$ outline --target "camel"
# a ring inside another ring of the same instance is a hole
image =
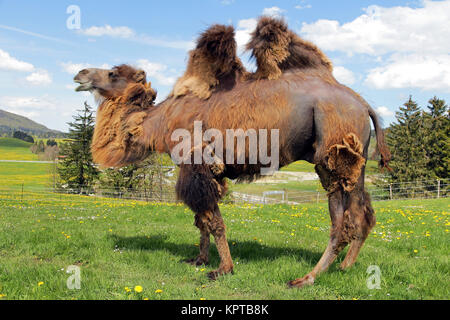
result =
[[[226,51],[226,56],[231,56],[234,68],[224,70],[203,66],[197,70],[191,64],[179,82],[184,89],[178,94],[173,92],[164,101],[154,105],[155,92],[143,77],[143,71],[127,66],[119,66],[111,70],[87,69],[81,71],[73,80],[80,84],[79,91],[89,91],[100,97],[92,149],[94,161],[106,167],[116,167],[144,160],[151,151],[172,154],[180,140],[173,139],[173,133],[180,128],[191,134],[195,128],[194,121],[201,121],[203,131],[213,128],[225,136],[227,129],[279,129],[278,151],[280,167],[301,159],[313,164],[323,186],[328,193],[328,203],[331,222],[329,242],[317,265],[306,275],[287,283],[291,287],[301,287],[314,284],[318,275],[326,270],[346,246],[350,247],[341,265],[342,269],[350,267],[355,261],[370,231],[375,224],[375,216],[369,195],[364,188],[364,174],[370,137],[370,119],[375,127],[381,167],[387,167],[390,156],[378,118],[371,106],[351,89],[339,83],[332,75],[332,65],[323,53],[312,44],[303,40],[287,28],[283,21],[272,18],[261,18],[248,46],[257,61],[258,70],[251,75],[242,69],[235,55]],[[210,279],[233,272],[233,264],[226,236],[226,229],[218,204],[227,189],[225,178],[247,180],[257,178],[266,163],[249,161],[249,143],[245,143],[243,150],[223,150],[232,154],[232,162],[197,163],[181,162],[176,189],[177,195],[195,214],[195,225],[200,231],[199,255],[187,262],[196,265],[207,264],[209,259],[210,235],[213,235],[220,258],[219,268],[207,274]],[[217,51],[217,36],[210,41],[199,41],[196,49]],[[192,159],[196,148],[204,148],[203,144],[194,146],[184,159]],[[235,163],[239,152],[245,154],[245,163]],[[203,79],[199,70],[209,69],[211,73]],[[205,62],[214,63],[213,53]],[[230,26],[224,28],[229,41]],[[208,35],[208,29],[201,38]],[[236,136],[226,137],[234,140]]]

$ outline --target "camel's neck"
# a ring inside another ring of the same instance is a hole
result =
[[[161,112],[162,108],[158,106],[153,106],[145,107],[120,103],[118,99],[109,99],[102,102],[97,111],[96,125],[91,148],[94,162],[106,167],[118,167],[144,160],[152,151],[165,152],[164,144],[162,140],[162,128],[164,127],[163,118]]]

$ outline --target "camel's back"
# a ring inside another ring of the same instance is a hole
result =
[[[310,160],[313,153],[312,146],[317,136],[317,125],[332,131],[337,123],[348,123],[353,127],[359,127],[358,132],[365,136],[364,132],[368,119],[367,109],[363,104],[361,98],[350,89],[337,83],[334,79],[318,74],[310,74],[303,72],[286,72],[279,80],[269,80],[263,79],[236,83],[231,90],[216,90],[209,99],[205,100],[200,99],[193,95],[189,95],[179,98],[169,98],[164,104],[168,127],[167,131],[168,135],[176,129],[181,128],[193,132],[194,126],[194,121],[201,121],[203,130],[212,128],[220,130],[225,136],[226,129],[256,129],[279,129],[280,139],[280,148],[286,162],[293,161],[300,159]]]

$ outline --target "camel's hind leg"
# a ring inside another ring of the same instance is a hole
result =
[[[330,239],[326,249],[319,261],[312,271],[302,278],[299,278],[288,283],[289,287],[302,287],[306,285],[312,285],[319,274],[327,270],[329,266],[333,263],[337,256],[348,243],[343,233],[344,213],[344,192],[341,190],[337,190],[329,195],[329,208],[332,224],[331,228]]]
[[[341,269],[345,269],[351,266],[356,261],[358,254],[371,230],[374,226],[376,221],[369,194],[363,189],[355,190],[350,195],[350,201],[349,212],[353,225],[352,239],[350,247],[344,260],[340,266]]]
[[[313,284],[317,276],[324,271],[333,263],[337,256],[347,244],[356,238],[358,228],[355,227],[359,221],[361,214],[353,214],[353,210],[361,211],[359,205],[361,196],[363,191],[364,179],[363,169],[365,161],[363,155],[363,146],[358,138],[355,134],[351,133],[344,137],[341,144],[332,145],[327,151],[326,157],[319,162],[320,164],[316,165],[316,171],[319,176],[324,189],[328,191],[329,203],[329,210],[332,224],[331,226],[330,239],[327,247],[320,260],[310,273],[303,277],[290,282],[288,286],[295,287],[300,287]],[[346,263],[347,264],[353,261],[362,245],[363,240],[360,244],[356,242]]]

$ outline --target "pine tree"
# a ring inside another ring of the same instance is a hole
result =
[[[69,127],[69,133],[65,143],[61,147],[60,153],[62,160],[58,165],[58,171],[60,178],[60,184],[80,192],[89,188],[99,173],[92,160],[92,155],[90,149],[94,128],[94,119],[91,107],[85,101],[83,110],[78,110],[78,114],[74,116],[74,122],[68,123]]]
[[[407,182],[425,180],[430,179],[432,175],[428,169],[428,160],[425,148],[425,140],[424,117],[422,112],[416,102],[410,96],[409,100],[404,104],[396,114],[397,123],[393,124],[388,131],[386,136],[386,140],[390,148],[392,155],[392,160],[389,164],[392,169],[390,173],[390,182]]]
[[[450,127],[449,109],[444,100],[435,97],[429,100],[428,110],[425,114],[426,142],[425,144],[428,161],[428,170],[432,173],[434,178],[439,179],[448,179],[450,168],[450,139],[449,135]]]

